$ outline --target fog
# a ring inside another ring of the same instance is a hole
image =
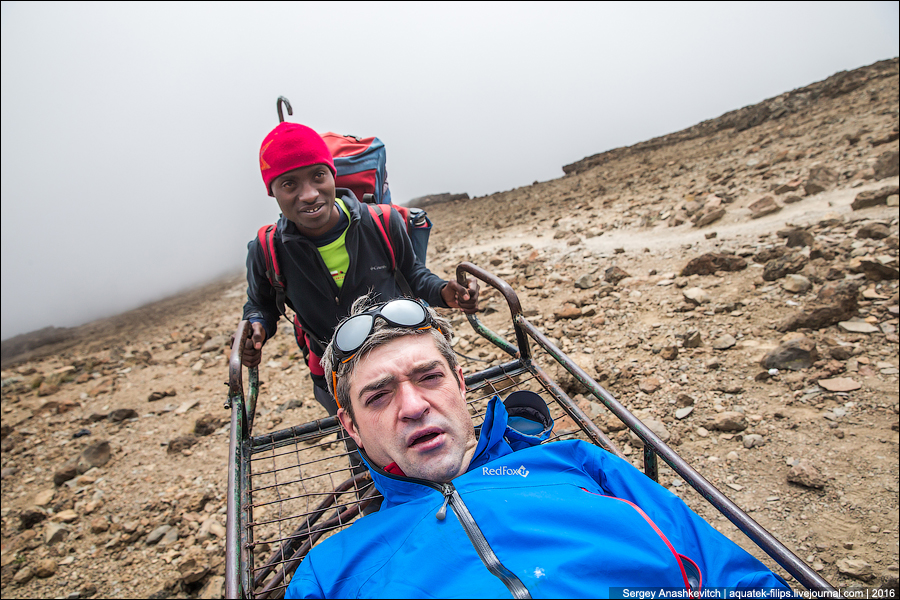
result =
[[[295,110],[291,119],[322,131],[379,136],[387,146],[391,189],[395,203],[440,191],[484,195],[562,176],[562,166],[592,154],[659,136],[802,86],[898,54],[898,3],[487,3],[32,3],[2,2],[2,339],[47,326],[73,326],[150,302],[243,269],[247,244],[259,226],[278,218],[277,203],[267,195],[257,166],[260,141],[277,122],[276,97],[286,95]]]

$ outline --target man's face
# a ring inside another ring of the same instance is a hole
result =
[[[318,164],[299,168],[281,175],[272,182],[272,191],[284,216],[293,222],[303,235],[314,237],[323,235],[336,225],[340,216],[335,205],[335,184],[333,175],[328,166]]]
[[[473,424],[465,403],[465,386],[461,367],[457,367],[456,378],[430,335],[412,335],[396,339],[377,348],[359,362],[350,379],[350,396],[354,411],[355,424],[342,408],[337,415],[348,433],[380,468],[395,462],[407,476],[444,483],[465,472],[473,456],[477,444]]]

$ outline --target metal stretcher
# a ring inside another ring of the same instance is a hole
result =
[[[259,389],[258,368],[248,368],[248,393],[245,397],[240,351],[249,334],[249,322],[242,321],[237,330],[229,364],[229,391],[226,406],[231,412],[226,537],[226,598],[282,598],[296,568],[315,544],[351,524],[379,495],[368,472],[353,472],[336,417],[329,417],[258,436],[252,433]],[[502,398],[517,390],[532,390],[543,397],[558,425],[548,443],[560,439],[584,439],[622,457],[620,450],[538,363],[532,351],[532,343],[541,349],[541,359],[559,364],[643,442],[643,472],[657,482],[659,457],[805,588],[839,596],[832,586],[721,492],[587,374],[524,317],[517,295],[505,281],[466,261],[457,267],[457,279],[464,285],[468,273],[501,292],[509,308],[515,345],[483,325],[474,314],[467,316],[474,330],[512,358],[466,376],[468,406],[477,426],[481,423],[489,399],[496,394]]]

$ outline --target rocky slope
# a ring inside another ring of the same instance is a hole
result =
[[[429,250],[429,267],[447,277],[463,259],[503,276],[517,290],[528,317],[702,473],[836,586],[898,586],[898,63],[895,59],[835,77],[660,139],[591,157],[568,167],[566,177],[480,198],[455,200],[428,206],[435,228]],[[2,587],[4,597],[211,596],[222,589],[227,445],[223,349],[240,316],[245,284],[238,277],[115,318],[68,331],[65,339],[13,360],[4,352],[2,399]],[[322,417],[290,336],[282,333],[265,348],[259,432]],[[639,443],[565,374],[555,372],[559,380],[629,456],[639,462]],[[660,480],[720,529],[747,548],[749,543],[664,466]],[[500,356],[455,315],[460,353],[489,361]],[[508,315],[498,294],[484,291],[482,320],[499,332],[509,328]]]

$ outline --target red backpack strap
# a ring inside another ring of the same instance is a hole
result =
[[[390,236],[390,229],[389,222],[391,210],[395,208],[393,205],[388,205],[388,210],[384,211],[381,204],[365,204],[369,210],[370,214],[375,222],[388,250],[391,261],[391,269],[398,286],[405,296],[414,297],[411,288],[403,275],[397,267],[397,263],[395,254]]]
[[[375,221],[377,227],[386,245],[391,261],[391,270],[396,272],[396,259],[389,233],[389,223],[390,213],[383,211],[381,205],[366,204],[372,217]]]
[[[266,266],[266,275],[276,294],[276,306],[280,313],[286,318],[285,307],[285,300],[286,290],[285,281],[280,269],[275,248],[274,238],[277,231],[277,224],[270,224],[260,228],[258,232],[258,240],[264,254]]]

